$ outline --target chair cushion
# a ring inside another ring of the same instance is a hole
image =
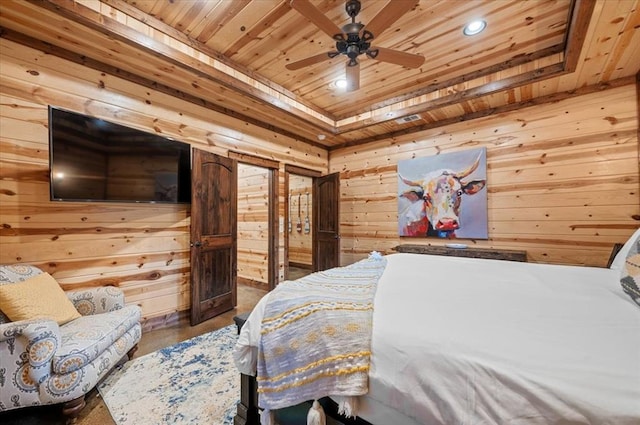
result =
[[[19,282],[0,285],[0,308],[9,319],[13,321],[37,319],[52,319],[61,325],[81,316],[54,278],[49,273],[40,273]]]
[[[141,310],[139,306],[131,305],[115,311],[93,315],[83,316],[60,327],[61,338],[62,342],[53,359],[53,369],[55,373],[66,374],[84,367],[98,357],[131,328],[141,321]]]

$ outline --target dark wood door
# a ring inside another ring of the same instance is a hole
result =
[[[237,253],[236,249],[237,193],[237,161],[195,149],[194,148],[192,166],[191,247],[191,324],[194,325],[234,308],[237,303]]]
[[[330,268],[339,266],[340,260],[339,212],[339,172],[325,176],[314,178],[313,187],[313,212],[314,216],[313,235],[313,246],[312,250],[313,266],[314,271],[325,270]]]

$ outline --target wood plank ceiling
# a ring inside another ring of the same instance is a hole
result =
[[[0,14],[1,36],[148,85],[298,139],[330,149],[396,136],[568,95],[578,90],[596,90],[599,84],[628,84],[640,70],[640,13],[637,0],[392,0],[412,2],[410,9],[374,40],[373,45],[424,56],[426,62],[416,70],[360,56],[360,89],[348,92],[335,86],[338,79],[344,78],[346,57],[342,55],[292,72],[285,65],[334,50],[335,41],[292,7],[289,0],[3,0]],[[349,22],[344,0],[311,0],[312,5],[339,27]],[[362,9],[356,20],[366,24],[382,11],[389,2],[380,0],[362,0]],[[468,38],[462,32],[464,25],[476,17],[487,22],[486,31]]]

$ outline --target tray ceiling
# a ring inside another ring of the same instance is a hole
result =
[[[0,21],[3,36],[77,61],[110,71],[143,84],[153,82],[168,92],[296,138],[331,148],[368,142],[493,113],[598,84],[633,77],[640,69],[639,32],[640,14],[637,1],[543,0],[522,1],[496,0],[415,0],[409,11],[390,25],[372,44],[425,57],[425,63],[416,70],[360,56],[360,89],[349,93],[335,84],[345,76],[345,55],[294,71],[285,68],[290,63],[335,50],[335,41],[292,7],[289,0],[123,0],[83,1],[46,0],[4,2]],[[323,0],[310,3],[339,27],[350,22],[343,0]],[[362,0],[362,9],[356,20],[366,25],[389,3],[383,0]],[[463,26],[476,17],[486,21],[487,29],[473,38],[463,35]],[[53,19],[62,20],[62,25],[47,25]],[[561,77],[574,73],[572,80]]]

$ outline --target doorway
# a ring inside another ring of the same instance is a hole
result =
[[[288,197],[289,201],[288,228],[288,260],[289,280],[294,280],[307,275],[313,271],[313,260],[312,256],[313,238],[312,228],[313,224],[313,201],[312,197],[313,183],[312,177],[295,174],[289,174],[289,192]]]
[[[319,172],[291,165],[285,165],[285,183],[286,203],[285,218],[287,222],[285,235],[284,278],[290,280],[296,279],[312,272],[339,266],[339,173],[324,176]]]
[[[267,211],[268,223],[265,235],[268,245],[266,264],[268,290],[273,289],[277,281],[278,259],[278,202],[277,198],[278,166],[277,162],[231,152],[225,157],[193,148],[192,165],[191,249],[191,280],[190,285],[191,299],[190,324],[194,325],[232,309],[237,305],[237,285],[238,255],[237,244],[238,166],[239,162],[261,167],[267,170],[266,187],[268,203]]]
[[[269,290],[269,278],[268,267],[270,256],[269,247],[269,188],[270,170],[263,167],[238,162],[237,207],[237,284],[244,284],[266,290]]]
[[[239,283],[244,284],[266,290],[274,289],[278,281],[278,249],[279,229],[278,176],[279,162],[249,155],[229,151],[229,157],[238,162],[237,187],[237,278]]]

